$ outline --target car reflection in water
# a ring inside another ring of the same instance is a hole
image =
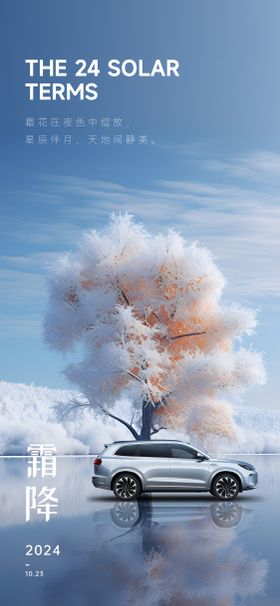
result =
[[[172,519],[177,521],[181,518],[192,520],[204,517],[209,517],[209,522],[213,522],[216,526],[231,528],[238,525],[242,518],[243,508],[242,506],[232,502],[221,502],[213,503],[208,507],[190,507],[182,506],[174,511],[174,502],[170,502],[169,506],[160,507],[158,503],[148,499],[144,499],[136,501],[116,503],[110,511],[112,520],[117,527],[124,528],[132,528],[138,524],[147,525],[158,524],[162,521],[172,521]],[[94,522],[97,524],[102,523],[102,518],[107,516],[105,511],[94,513]]]
[[[242,537],[255,518],[254,511],[236,502],[195,501],[182,498],[173,500],[162,496],[154,499],[148,497],[132,502],[112,502],[112,506],[93,514],[93,549],[86,559],[84,553],[76,558],[76,567],[68,581],[64,580],[64,589],[70,583],[72,594],[79,591],[73,585],[75,577],[87,605],[85,596],[95,595],[98,604],[114,603],[114,605],[132,604],[136,606],[232,606],[243,602],[245,598],[253,598],[264,589],[268,566],[267,560],[256,557],[246,550]],[[58,586],[52,590],[54,596]],[[67,599],[62,604],[68,604]]]
[[[99,548],[99,553],[114,553],[117,560],[123,562],[127,580],[127,601],[132,600],[133,595],[135,604],[172,604],[213,605],[235,604],[237,599],[255,595],[263,589],[268,567],[266,560],[249,555],[239,539],[242,533],[254,518],[254,511],[235,502],[213,502],[202,504],[179,500],[145,498],[133,503],[115,503],[112,508],[102,512],[96,512],[93,517],[96,543]],[[142,561],[141,569],[145,571],[145,580],[133,560],[136,554],[138,562]]]

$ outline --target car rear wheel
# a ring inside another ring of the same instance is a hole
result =
[[[211,491],[214,496],[222,500],[231,500],[237,497],[239,490],[239,482],[237,478],[232,474],[226,473],[221,474],[214,480]]]
[[[137,477],[132,474],[123,472],[123,473],[118,475],[114,480],[112,486],[115,495],[118,499],[126,501],[131,500],[138,498],[141,493],[141,486],[140,482]]]

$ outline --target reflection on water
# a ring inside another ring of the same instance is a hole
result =
[[[90,485],[91,461],[87,459],[58,459],[58,475],[55,481],[59,498],[59,515],[47,524],[37,519],[28,524],[24,522],[24,499],[26,480],[26,460],[0,460],[0,538],[3,558],[0,587],[3,594],[0,600],[2,606],[104,606],[108,604],[142,606],[254,606],[278,604],[279,589],[278,578],[278,514],[280,457],[259,457],[254,461],[260,474],[260,490],[240,495],[236,501],[225,503],[217,501],[209,495],[144,495],[137,501],[129,503],[116,501],[110,492],[99,491]],[[26,543],[60,545],[61,556],[28,560],[25,556]],[[25,578],[26,561],[33,568],[43,569],[43,578]]]
[[[106,510],[94,514],[95,543],[101,567],[106,565],[106,561],[110,561],[110,569],[106,574],[106,580],[110,582],[112,588],[117,589],[115,574],[116,566],[125,582],[125,589],[122,594],[123,603],[134,603],[143,605],[170,604],[214,605],[235,604],[238,597],[243,599],[257,594],[263,590],[268,568],[267,560],[248,553],[239,535],[243,528],[254,521],[254,511],[238,503],[205,502],[205,504],[193,503],[181,499],[177,502],[169,499],[164,500],[149,498],[144,498],[135,503],[116,503]],[[96,591],[95,579],[91,579],[88,590]]]
[[[241,520],[244,507],[235,502],[215,502],[209,507],[189,507],[183,506],[175,509],[174,505],[171,500],[168,505],[160,508],[156,501],[153,505],[153,498],[145,498],[141,500],[130,502],[116,502],[110,511],[112,520],[117,527],[122,528],[132,528],[138,524],[145,525],[149,525],[153,516],[159,515],[166,517],[175,515],[176,521],[183,517],[184,519],[193,517],[194,519],[209,514],[212,522],[218,526],[231,528],[239,524]],[[103,514],[107,512],[103,512],[94,514],[94,520],[97,524],[106,518]]]

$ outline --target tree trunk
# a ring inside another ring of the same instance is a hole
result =
[[[142,409],[142,424],[141,431],[139,436],[139,440],[150,440],[151,438],[152,424],[153,410],[153,406],[151,402],[145,399],[143,400]]]

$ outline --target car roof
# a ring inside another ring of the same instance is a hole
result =
[[[164,443],[177,443],[191,445],[187,442],[183,442],[182,440],[166,439],[159,440],[161,439],[157,439],[153,440],[131,440],[115,441],[110,443],[104,444],[105,447],[114,446],[114,445],[123,444],[131,444],[135,443],[140,444]]]

